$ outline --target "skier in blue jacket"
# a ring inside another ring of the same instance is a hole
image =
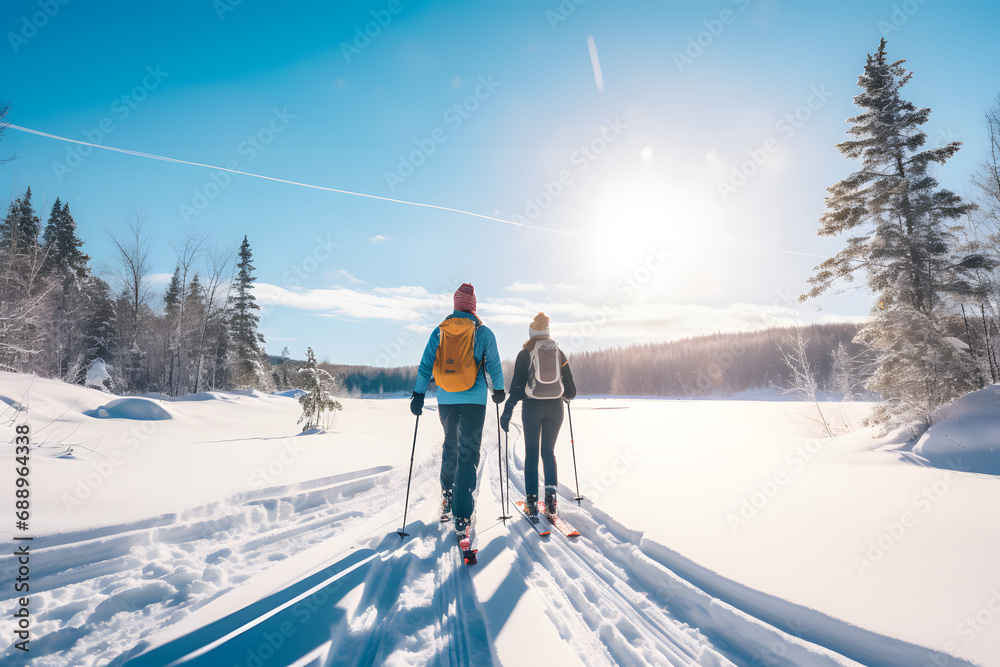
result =
[[[436,392],[439,416],[445,434],[440,478],[442,490],[442,517],[450,513],[454,516],[456,534],[464,535],[471,522],[474,509],[474,497],[482,436],[488,397],[486,377],[488,371],[492,382],[494,403],[503,403],[505,397],[503,373],[494,333],[479,320],[476,314],[477,302],[474,287],[468,283],[463,283],[454,294],[454,311],[447,322],[455,318],[471,319],[474,324],[473,358],[477,365],[474,384],[464,391],[448,391],[438,386]],[[410,405],[412,414],[420,416],[422,411],[426,389],[431,379],[441,340],[441,326],[432,332],[422,356]]]

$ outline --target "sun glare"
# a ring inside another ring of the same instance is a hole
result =
[[[594,242],[597,262],[615,270],[627,269],[641,260],[654,248],[666,247],[675,253],[703,239],[695,238],[711,232],[704,223],[704,211],[699,208],[691,195],[678,189],[648,184],[618,184],[607,185],[598,195],[595,210]]]

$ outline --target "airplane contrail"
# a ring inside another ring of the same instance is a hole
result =
[[[602,72],[597,52],[596,45],[593,35],[589,34],[587,38],[588,47],[595,79],[595,82],[598,92],[604,93],[604,85]]]
[[[217,166],[147,153],[87,142],[60,136],[12,124],[5,124],[5,127],[19,131],[65,142],[87,146],[135,156],[176,163],[202,167],[251,177],[348,195],[397,203],[407,205],[434,209],[471,216],[519,227],[555,233],[567,233],[561,231],[494,217],[455,208],[397,199],[294,181]]]

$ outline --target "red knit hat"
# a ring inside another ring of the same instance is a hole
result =
[[[477,301],[473,285],[469,283],[463,283],[456,291],[454,295],[454,309],[460,311],[468,312],[474,314],[476,313]]]

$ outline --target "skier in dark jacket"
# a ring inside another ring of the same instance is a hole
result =
[[[558,371],[562,392],[558,390],[557,378],[552,378],[554,389],[539,390],[533,362],[533,352],[537,345],[550,340],[549,316],[539,312],[529,326],[529,337],[516,357],[509,395],[500,423],[504,431],[508,431],[514,408],[519,401],[523,401],[522,418],[525,447],[525,511],[530,515],[537,515],[538,487],[538,460],[540,451],[544,467],[545,499],[546,513],[556,514],[557,468],[554,449],[563,419],[563,401],[567,402],[576,397],[576,389],[567,360],[562,351],[558,349]]]

